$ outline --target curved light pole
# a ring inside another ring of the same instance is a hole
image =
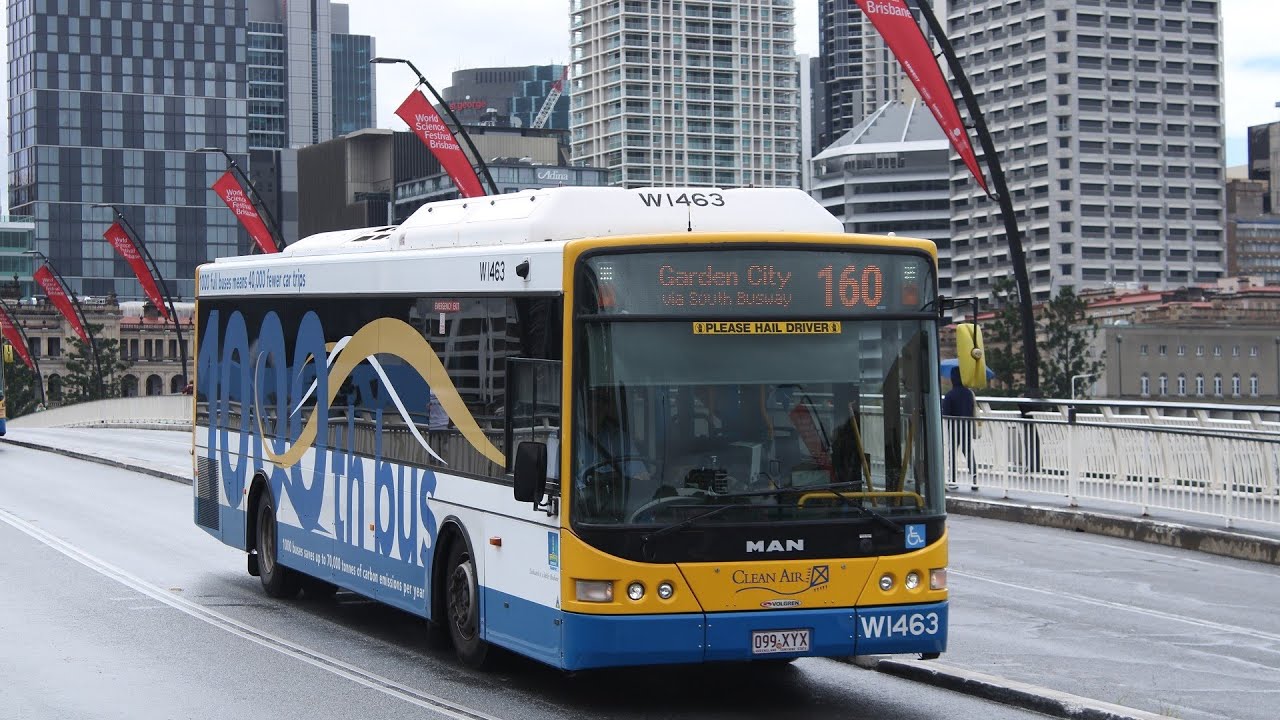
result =
[[[17,316],[4,301],[1,297],[0,300],[0,307],[13,323],[21,338],[28,348],[28,354],[32,361],[37,378],[36,379],[40,394],[40,402],[46,406],[48,405],[43,376],[40,369],[38,360],[39,352],[30,352],[31,345],[30,340],[22,326],[18,321]]]
[[[1021,300],[1020,316],[1023,339],[1023,354],[1028,394],[1034,398],[1042,397],[1039,374],[1039,363],[1033,305],[1025,253],[1012,200],[993,140],[971,86],[945,30],[939,22],[927,0],[913,0],[923,15],[935,39],[939,44],[958,87],[964,99],[983,151],[1002,216],[1016,283]]]
[[[368,62],[375,64],[394,64],[401,63],[406,65],[417,75],[420,84],[427,89],[445,111],[455,127],[459,136],[464,140],[480,168],[488,186],[490,195],[499,195],[497,187],[484,160],[460,121],[449,106],[413,63],[406,59],[383,57],[373,57]]]
[[[269,223],[269,230],[273,235],[278,249],[283,249],[286,245],[281,231],[269,207],[243,169],[238,164],[232,155],[220,147],[209,146],[195,149],[194,152],[201,153],[218,153],[224,156],[229,164],[229,169],[240,177],[244,186],[251,194]]]
[[[154,277],[159,281],[161,290],[168,305],[175,328],[181,363],[180,379],[183,386],[187,383],[187,376],[188,359],[180,319],[171,293],[167,282],[161,273],[156,262],[137,232],[118,207],[109,203],[99,203],[92,206],[96,208],[109,208],[115,213],[116,217],[122,224],[133,245],[148,262]]]
[[[63,277],[51,263],[48,257],[38,250],[29,250],[22,253],[40,258],[44,267],[48,268],[72,302],[89,339],[89,350],[93,357],[98,382],[97,393],[97,399],[105,399],[105,381],[101,366],[97,341],[90,324],[79,300]]]

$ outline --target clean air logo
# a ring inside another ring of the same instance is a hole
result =
[[[750,553],[761,552],[781,552],[804,551],[804,539],[789,539],[784,542],[777,540],[770,541],[766,546],[765,541],[746,541],[746,552]]]
[[[866,7],[866,11],[869,15],[874,14],[887,15],[901,17],[912,17],[911,12],[905,7],[882,2],[878,3],[873,0],[868,0]]]

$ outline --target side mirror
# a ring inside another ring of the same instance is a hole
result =
[[[547,484],[547,445],[540,442],[525,441],[518,444],[513,468],[514,478],[514,496],[517,501],[524,502],[540,503],[545,495]]]

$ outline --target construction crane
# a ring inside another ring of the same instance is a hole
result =
[[[569,68],[566,65],[560,79],[554,82],[539,112],[533,121],[530,127],[535,129],[544,127],[557,101],[563,92],[564,83],[566,82]]]

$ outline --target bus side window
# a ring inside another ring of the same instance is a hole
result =
[[[506,447],[512,450],[507,453],[509,472],[515,455],[513,450],[522,442],[531,441],[547,445],[548,477],[554,480],[559,476],[558,465],[561,421],[562,363],[558,361],[523,358],[508,358],[507,363],[507,398]]]

